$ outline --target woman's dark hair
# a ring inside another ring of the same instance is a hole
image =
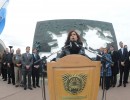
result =
[[[83,44],[81,40],[80,35],[75,31],[73,30],[69,32],[67,38],[66,43],[65,41],[65,46],[68,45],[69,45],[70,39],[70,37],[74,31],[76,33],[78,40],[77,41],[81,46]]]

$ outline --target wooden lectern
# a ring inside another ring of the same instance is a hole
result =
[[[72,54],[64,57],[60,59],[55,62],[51,62],[47,64],[47,72],[48,78],[49,92],[50,100],[97,100],[97,97],[99,88],[100,72],[100,67],[101,65],[99,61],[92,61],[86,57],[81,55]]]

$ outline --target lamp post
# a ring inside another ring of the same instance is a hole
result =
[[[11,48],[12,50],[13,46],[9,46],[10,50],[10,54],[11,52]]]

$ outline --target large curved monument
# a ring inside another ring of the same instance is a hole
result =
[[[4,51],[6,47],[3,41],[0,39],[0,51],[4,52],[2,51]]]
[[[95,50],[99,49],[100,47],[105,45],[106,46],[110,46],[108,45],[113,44],[117,51],[117,42],[116,37],[112,23],[99,21],[90,20],[72,19],[63,19],[61,20],[53,20],[41,21],[37,22],[35,32],[33,43],[33,47],[37,47],[39,50],[39,52],[51,52],[55,50],[56,51],[57,49],[61,49],[61,48],[64,44],[68,31],[75,30],[79,33],[82,38],[83,43],[84,41],[84,46],[89,46],[93,48]]]

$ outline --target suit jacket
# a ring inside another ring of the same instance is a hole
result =
[[[34,57],[34,54],[32,54],[33,60],[33,66],[36,65],[40,65],[40,61],[34,64],[34,62],[35,62],[40,59],[40,56],[37,54],[36,53]]]
[[[130,55],[130,51],[129,50],[128,55],[126,61],[125,60],[125,65],[130,68],[130,60],[129,59]]]
[[[9,53],[7,59],[7,63],[13,64],[13,53]]]
[[[2,59],[2,63],[6,63],[7,64],[8,63],[9,53],[4,53]]]
[[[115,75],[119,73],[118,58],[118,52],[117,51],[113,51],[113,53],[111,52],[109,52],[110,56],[111,54],[112,62],[114,62],[114,65],[110,67],[112,68],[112,74]]]
[[[22,65],[22,55],[20,54],[15,54],[13,57],[13,62],[16,68],[17,67],[19,67],[15,64],[21,64],[20,68]]]
[[[126,60],[128,56],[128,52],[126,48],[123,48],[123,53],[122,55],[122,50],[120,49],[119,48],[118,53],[119,61],[122,62],[126,61]]]
[[[33,59],[32,54],[29,53],[27,57],[27,53],[23,53],[25,54],[22,54],[22,69],[25,70],[32,71]],[[28,69],[26,69],[26,65],[29,65],[31,67]]]
[[[2,59],[3,68],[7,69],[7,63],[9,63],[8,59],[9,61],[9,53],[4,53]],[[4,63],[5,63],[5,64],[4,65]]]

